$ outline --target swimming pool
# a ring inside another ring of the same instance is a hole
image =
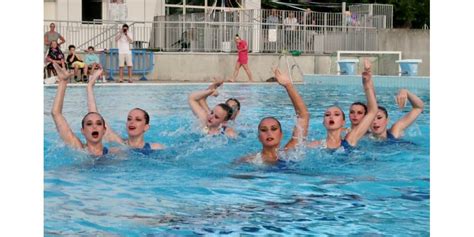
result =
[[[408,235],[429,236],[430,179],[429,164],[430,108],[429,87],[407,86],[425,102],[425,110],[414,124],[407,130],[404,142],[389,145],[362,141],[359,149],[349,155],[331,154],[319,149],[298,151],[299,161],[282,168],[261,167],[234,164],[235,159],[260,150],[256,127],[261,117],[273,115],[280,119],[284,134],[284,142],[288,141],[294,124],[293,108],[283,88],[277,85],[224,85],[218,98],[209,98],[210,105],[222,102],[229,97],[237,97],[241,102],[242,108],[238,120],[237,130],[240,134],[238,139],[231,140],[221,136],[205,137],[199,134],[194,117],[187,104],[187,93],[208,85],[96,86],[95,91],[99,110],[112,128],[124,136],[126,115],[131,108],[140,107],[148,111],[151,117],[151,127],[144,139],[165,144],[168,149],[145,156],[132,153],[103,162],[93,162],[88,156],[67,148],[59,137],[49,114],[57,88],[45,86],[44,155],[44,227],[46,236],[71,234],[90,235],[152,236],[165,233],[173,235],[211,235],[270,234],[293,235],[297,234],[344,235]],[[308,77],[306,83],[297,86],[311,113],[309,139],[323,139],[322,115],[327,106],[337,104],[346,111],[353,101],[364,99],[361,85],[328,85],[329,79],[315,81]],[[72,87],[67,89],[63,112],[74,132],[80,136],[80,121],[87,111],[85,87]],[[404,113],[395,107],[394,98],[397,88],[389,86],[375,86],[379,103],[387,107],[392,123]]]

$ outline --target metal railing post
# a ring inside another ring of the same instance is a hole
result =
[[[331,42],[327,40],[328,35],[327,34],[327,28],[326,30],[327,22],[327,13],[324,13],[323,18],[323,36],[325,40],[323,41],[325,42]],[[326,43],[323,46],[323,52],[326,52],[327,48],[326,47]]]

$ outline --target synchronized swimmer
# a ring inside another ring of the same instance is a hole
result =
[[[68,79],[72,77],[73,73],[69,72],[64,68],[60,67],[56,62],[53,62],[53,66],[57,73],[58,79],[59,79],[58,84],[57,92],[54,100],[51,114],[59,134],[62,139],[67,145],[73,148],[86,151],[95,156],[102,156],[107,154],[110,152],[114,153],[118,151],[116,148],[111,148],[110,150],[102,145],[102,139],[106,132],[107,131],[104,118],[98,112],[90,112],[85,115],[82,120],[82,127],[81,131],[86,140],[84,145],[79,138],[74,134],[62,113],[63,104],[68,81]],[[91,77],[98,77],[101,73],[99,69]]]
[[[150,116],[146,111],[140,108],[135,108],[130,110],[127,117],[126,127],[128,138],[122,138],[110,128],[107,123],[105,123],[106,131],[104,137],[105,141],[115,142],[119,144],[125,145],[137,151],[147,154],[154,150],[158,150],[166,148],[162,144],[158,143],[149,143],[144,141],[144,135],[149,129]],[[98,113],[98,111],[95,100],[94,93],[93,89],[97,78],[94,73],[89,80],[87,87],[87,92],[88,108],[89,112],[94,112]],[[99,69],[99,76],[102,73],[102,69]]]
[[[326,130],[326,139],[307,142],[307,138],[310,115],[303,100],[287,74],[283,73],[277,68],[273,70],[276,80],[286,91],[294,107],[297,119],[291,138],[282,149],[280,148],[283,136],[281,125],[277,118],[270,116],[263,118],[258,125],[258,137],[263,149],[258,153],[246,156],[238,161],[259,164],[277,164],[285,153],[299,146],[334,150],[342,147],[347,152],[357,146],[359,140],[366,135],[376,140],[398,139],[402,137],[404,130],[412,124],[423,111],[423,101],[413,93],[405,89],[401,89],[396,97],[399,108],[403,108],[408,100],[412,106],[411,110],[388,129],[388,111],[383,107],[378,105],[369,61],[365,59],[362,77],[362,83],[367,101],[367,105],[362,102],[351,103],[349,116],[351,124],[350,128],[345,128],[345,115],[342,109],[337,106],[331,106],[324,112],[323,123]],[[81,131],[86,139],[85,145],[72,132],[62,113],[63,103],[68,80],[72,75],[54,61],[53,65],[58,74],[59,79],[57,92],[52,109],[52,116],[57,128],[58,132],[67,145],[77,149],[83,149],[93,155],[98,156],[119,152],[119,148],[107,148],[103,146],[102,139],[122,145],[147,155],[151,151],[166,148],[162,144],[145,142],[144,135],[150,127],[150,116],[144,109],[134,108],[128,113],[126,125],[128,138],[122,138],[113,131],[98,112],[93,91],[96,79],[101,75],[102,69],[97,70],[90,78],[87,87],[87,100],[89,113],[83,118]],[[192,92],[188,97],[189,106],[198,120],[204,135],[223,135],[235,139],[238,135],[232,125],[240,111],[240,102],[235,98],[230,98],[210,109],[206,101],[209,96],[219,96],[218,90],[225,81],[216,79],[206,89]]]
[[[423,101],[417,96],[406,89],[401,89],[396,97],[398,105],[400,109],[404,108],[407,100],[411,103],[412,109],[408,113],[393,124],[391,128],[387,130],[387,126],[389,121],[388,116],[387,110],[383,107],[379,106],[376,116],[371,125],[371,135],[375,138],[380,140],[393,139],[398,139],[403,136],[404,130],[412,124],[418,117],[422,113],[424,105]]]
[[[350,149],[356,146],[358,142],[367,132],[373,119],[375,118],[377,111],[377,104],[371,71],[371,66],[368,60],[365,60],[364,71],[362,74],[362,81],[365,93],[368,103],[368,108],[364,116],[359,120],[357,120],[357,124],[351,127],[350,131],[342,139],[342,132],[344,131],[345,115],[341,108],[337,106],[332,106],[327,109],[324,115],[323,125],[326,129],[327,133],[326,139],[312,142],[308,145],[311,147],[319,147],[331,149],[336,149],[342,146],[345,149]]]
[[[241,161],[250,163],[261,164],[275,164],[279,161],[281,152],[286,152],[297,147],[297,145],[303,144],[307,135],[310,116],[304,101],[298,93],[288,75],[281,73],[279,69],[274,70],[275,77],[279,84],[285,88],[291,100],[297,116],[297,122],[293,130],[293,133],[291,138],[282,151],[280,149],[280,145],[283,134],[279,120],[274,117],[266,117],[261,120],[258,126],[258,138],[263,147],[261,151],[255,155],[252,155],[242,158]]]
[[[235,124],[237,116],[240,114],[240,102],[238,99],[234,98],[228,98],[225,102],[232,110],[232,112],[230,118],[226,121],[222,123],[222,127],[225,129],[228,127],[233,127]],[[199,103],[202,108],[209,114],[212,112],[207,103],[207,98],[211,95],[215,97],[219,96],[219,91],[215,90],[212,94],[205,96],[199,100]],[[222,85],[225,81],[218,79],[214,78],[215,82],[210,85],[209,88],[214,87],[214,85],[218,85],[216,89]]]
[[[233,110],[229,105],[225,103],[221,103],[217,105],[211,110],[210,110],[206,100],[207,97],[217,92],[217,88],[223,84],[223,80],[217,80],[210,85],[207,89],[193,92],[189,95],[188,100],[189,105],[191,109],[195,115],[198,119],[202,128],[203,133],[211,135],[223,134],[234,139],[237,135],[234,129],[229,127],[225,126],[226,122],[229,121],[232,116]]]

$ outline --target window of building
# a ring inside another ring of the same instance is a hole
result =
[[[165,3],[166,4],[183,5],[183,0],[166,0]]]
[[[205,0],[187,0],[186,3],[186,5],[204,6],[205,6]],[[208,0],[208,5],[209,3],[210,2],[212,2]]]
[[[102,0],[82,0],[82,21],[87,21],[102,20]]]

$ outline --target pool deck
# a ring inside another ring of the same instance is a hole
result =
[[[304,84],[314,84],[337,85],[360,85],[361,81],[359,75],[329,75],[305,74],[303,81],[294,81],[293,83],[297,85]],[[376,86],[384,86],[413,87],[429,88],[429,77],[419,76],[414,77],[374,75],[373,78]],[[208,85],[213,82],[211,80],[191,81],[156,80],[134,80],[133,83],[129,83],[125,80],[121,84],[116,81],[101,82],[97,81],[94,86],[155,86],[198,85]],[[224,85],[272,85],[279,84],[276,82],[270,82],[260,81],[256,82],[242,81],[231,82],[225,81]],[[89,83],[75,82],[71,82],[67,84],[70,87],[84,87]],[[53,84],[44,84],[44,87],[56,87],[57,83]]]
[[[107,83],[100,82],[96,82],[94,86],[158,86],[181,85],[209,85],[212,81],[187,82],[185,81],[180,82],[172,81],[133,81],[133,83],[129,83],[125,80],[123,83],[113,82],[105,82]],[[273,85],[278,84],[277,82],[224,82],[224,85]],[[80,83],[74,82],[72,83],[68,83],[68,87],[84,87],[89,83]],[[57,83],[53,84],[44,84],[45,87],[57,87]],[[304,84],[303,80],[302,81],[294,82],[294,84]]]

